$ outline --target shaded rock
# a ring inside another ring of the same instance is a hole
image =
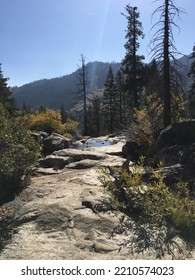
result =
[[[144,154],[144,150],[143,147],[136,142],[132,141],[127,141],[125,145],[122,148],[122,153],[124,157],[128,157],[129,158],[133,161],[137,161],[138,160],[140,156]]]
[[[61,150],[66,148],[70,148],[71,140],[61,135],[56,133],[53,133],[47,137],[43,140],[43,150],[44,154],[50,154],[54,152],[55,151]]]
[[[195,143],[193,143],[193,144],[188,147],[187,147],[180,152],[180,161],[179,159],[180,164],[186,165],[189,166],[194,166],[195,164]]]
[[[91,168],[98,165],[98,161],[97,160],[93,160],[85,159],[83,160],[82,160],[68,164],[67,166],[66,164],[66,168],[77,169],[82,169]]]
[[[163,150],[165,148],[171,147],[177,145],[188,146],[194,143],[195,143],[195,120],[188,120],[190,121],[185,121],[178,123],[174,123],[162,131],[161,132],[157,141],[156,147],[158,152]]]
[[[40,167],[36,169],[35,172],[36,175],[51,175],[58,174],[63,172],[63,169],[58,169],[48,168],[44,168]]]
[[[165,176],[165,183],[169,186],[170,186],[175,183],[177,183],[183,179],[183,181],[186,177],[186,175],[185,170],[181,164],[176,164],[174,165],[160,168],[158,172],[159,172]]]
[[[182,122],[178,123],[175,123],[169,126],[161,132],[157,141],[156,147],[159,160],[163,162],[165,166],[169,166],[174,165],[179,163],[183,165],[183,166],[188,165],[186,166],[194,165],[195,163],[195,120],[190,120]]]
[[[62,149],[64,150],[56,151],[52,154],[59,156],[69,157],[73,159],[73,161],[78,161],[86,159],[97,160],[101,160],[106,158],[106,155],[103,154],[98,152],[88,151],[84,151],[73,149]]]
[[[50,156],[46,156],[46,157],[39,160],[40,167],[47,168],[61,169],[65,167],[68,164],[73,161],[72,158],[68,157],[59,156],[53,155],[48,155]]]
[[[31,132],[30,134],[34,139],[34,140],[40,144],[42,144],[42,141],[43,139],[40,133],[36,132]]]
[[[118,247],[107,240],[107,242],[106,243],[102,243],[102,240],[98,241],[100,242],[97,241],[94,243],[93,248],[95,252],[104,254],[108,252],[117,251],[118,251]]]
[[[97,198],[95,199],[92,197],[89,197],[82,199],[82,206],[86,206],[84,207],[91,209],[94,213],[105,212],[115,210],[115,209],[109,201],[103,200],[101,201],[100,199],[98,202]]]
[[[23,175],[22,177],[18,178],[14,178],[14,175],[9,181],[5,176],[4,180],[1,180],[0,185],[0,205],[10,201],[14,200],[16,195],[17,194],[23,191],[23,189],[27,187],[31,183],[31,179],[29,175]]]
[[[160,161],[162,161],[165,166],[169,166],[174,165],[180,163],[181,154],[182,152],[185,148],[185,146],[181,145],[176,145],[174,146],[165,148],[160,151],[159,152],[158,157]]]
[[[39,131],[38,133],[40,134],[43,139],[44,139],[49,136],[49,133],[48,133],[44,131]]]
[[[71,212],[66,209],[61,207],[57,204],[52,204],[45,208],[43,212],[37,217],[36,222],[37,226],[40,227],[41,230],[61,230],[61,228],[64,230],[68,228],[70,228],[74,227],[73,222],[73,218]]]
[[[62,208],[61,206],[56,203],[45,205],[41,203],[41,200],[40,202],[30,203],[28,203],[21,208],[21,209],[16,215],[14,219],[13,224],[16,228],[17,225],[17,227],[25,223],[34,222],[38,228],[38,230],[61,230],[61,228],[65,229],[72,225],[72,219],[73,221],[72,214],[66,208]]]
[[[104,161],[100,162],[100,166],[106,167],[107,166],[117,167],[121,167],[121,165],[125,162],[125,158],[120,157],[116,156],[111,156],[111,155],[105,160],[107,161]],[[132,163],[133,162],[129,163],[132,164]]]

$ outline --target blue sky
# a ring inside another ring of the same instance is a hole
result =
[[[125,42],[125,31],[127,24],[126,18],[120,14],[125,11],[125,6],[130,3],[133,6],[137,6],[140,13],[140,21],[142,21],[145,36],[144,40],[140,40],[141,45],[139,53],[145,55],[147,62],[150,59],[147,46],[153,34],[149,32],[152,25],[151,20],[151,15],[157,6],[163,2],[162,0],[155,1],[151,0],[46,0],[0,0],[0,34],[1,38],[0,49],[0,61],[4,75],[10,78],[9,82],[9,86],[20,85],[43,78],[52,78],[69,74],[76,70],[79,63],[81,53],[85,56],[86,62],[95,61],[99,61],[110,62],[115,61],[120,62],[125,54],[124,44]],[[195,0],[175,0],[176,6],[184,9],[186,13],[181,15],[181,19],[177,22],[180,27],[180,32],[176,31],[174,36],[177,48],[181,52],[188,55],[192,50],[193,45],[195,41],[194,33],[195,21]],[[159,18],[155,17],[153,23]]]

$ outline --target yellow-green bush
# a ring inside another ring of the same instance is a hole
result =
[[[62,124],[61,120],[61,116],[60,113],[50,109],[48,109],[43,112],[36,114],[29,114],[18,118],[18,122],[23,123],[31,130],[40,131],[44,131],[49,133],[56,132],[63,135],[68,133],[69,135],[73,135],[77,129],[78,127],[78,123],[72,120],[68,119],[66,123]]]
[[[30,127],[31,130],[44,131],[50,133],[54,132],[63,133],[63,126],[61,122],[61,120],[60,113],[56,112],[52,110],[49,109],[44,112],[34,115],[31,116],[31,120]]]
[[[143,145],[151,147],[155,144],[160,132],[164,128],[163,119],[163,103],[156,93],[154,93],[145,97],[145,103],[143,107],[139,109],[135,109],[134,114],[134,120],[129,128],[129,139]],[[172,122],[178,122],[184,119],[185,113],[186,103],[181,95],[173,95],[172,98],[171,108],[172,110]]]
[[[114,169],[112,177],[106,168],[100,179],[107,192],[109,195],[111,203],[116,207],[130,215],[139,215],[139,218],[152,223],[161,224],[165,222],[170,226],[171,225],[175,227],[183,237],[190,239],[195,241],[194,231],[195,233],[195,202],[194,198],[190,196],[188,189],[185,183],[181,182],[171,188],[166,185],[164,181],[164,177],[161,173],[151,169],[151,177],[146,184],[144,178],[143,160],[132,167],[132,173],[122,168]]]
[[[65,133],[73,135],[75,132],[76,131],[78,130],[78,124],[77,122],[70,119],[69,118],[66,122],[66,123],[63,124],[63,131],[64,135]]]
[[[134,120],[130,127],[128,132],[130,136],[128,136],[131,140],[136,142],[144,146],[150,146],[154,145],[159,134],[159,133],[163,128],[163,107],[162,102],[155,92],[154,94],[146,97],[145,104],[142,109],[135,109],[134,114]]]

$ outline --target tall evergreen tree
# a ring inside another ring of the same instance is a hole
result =
[[[68,115],[67,112],[66,112],[63,104],[61,104],[60,110],[61,120],[62,124],[66,123],[67,119],[68,119]]]
[[[145,66],[144,80],[145,86],[145,94],[146,96],[154,94],[158,96],[158,98],[161,98],[162,100],[162,85],[161,85],[163,82],[162,77],[159,70],[158,65],[155,59],[153,59],[150,63]]]
[[[161,67],[161,71],[163,78],[163,92],[164,114],[164,125],[165,127],[170,124],[172,120],[171,117],[171,112],[172,90],[172,85],[174,84],[174,80],[177,75],[176,66],[174,65],[175,61],[175,54],[179,53],[177,49],[174,44],[173,27],[178,27],[176,23],[176,17],[180,15],[181,9],[177,8],[174,3],[174,0],[163,0],[163,3],[155,10],[153,14],[160,13],[160,20],[151,28],[153,29],[158,28],[153,37],[151,41],[152,48],[151,49],[154,58],[158,60]]]
[[[195,118],[195,45],[194,43],[192,54],[191,52],[190,58],[194,59],[193,60],[191,64],[191,66],[190,71],[188,75],[192,78],[192,81],[189,92],[189,110],[190,116],[191,118]]]
[[[7,84],[8,78],[4,78],[3,73],[1,67],[1,63],[0,65],[0,102],[9,113],[13,113],[13,112],[15,109],[15,102],[13,98],[11,96],[12,93],[11,93],[10,89]]]
[[[126,96],[125,87],[124,76],[121,70],[119,70],[116,74],[116,83],[117,91],[119,102],[119,120],[121,125],[125,124],[124,123],[125,118],[126,102]]]
[[[83,104],[84,128],[84,135],[87,135],[88,133],[88,127],[87,110],[87,97],[88,83],[89,85],[87,74],[88,76],[87,70],[87,66],[85,61],[85,57],[81,54],[81,67],[80,65],[77,73],[75,76],[77,80],[77,85],[79,89],[78,92],[81,96],[81,97]]]
[[[40,105],[38,110],[40,114],[41,113],[45,113],[47,109],[42,105]]]
[[[125,39],[128,39],[124,46],[126,50],[125,58],[122,61],[122,70],[126,77],[126,89],[128,92],[129,96],[133,96],[133,107],[138,108],[139,106],[139,94],[142,90],[142,77],[143,65],[142,60],[145,58],[137,53],[140,45],[139,40],[140,36],[142,39],[144,36],[142,29],[142,24],[139,20],[140,14],[138,11],[137,7],[132,7],[129,5],[127,5],[126,8],[127,15],[122,13],[126,18],[128,23],[127,28]]]
[[[113,133],[114,131],[118,126],[118,112],[117,95],[117,91],[115,83],[115,81],[112,68],[110,65],[109,67],[106,80],[104,86],[103,98],[103,102],[104,118],[105,126],[108,130],[109,133]]]
[[[101,135],[102,131],[102,106],[100,97],[96,96],[95,96],[90,100],[90,104],[88,107],[88,131],[90,136],[96,136],[96,137]]]

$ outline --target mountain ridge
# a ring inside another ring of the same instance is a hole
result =
[[[78,86],[76,84],[76,80],[75,75],[78,74],[78,69],[73,72],[73,73],[62,76],[49,79],[42,79],[29,83],[23,85],[19,87],[12,88],[13,96],[15,98],[17,105],[21,108],[24,103],[35,109],[40,107],[41,105],[48,108],[57,109],[63,104],[66,110],[70,110],[78,103],[79,97],[77,94],[78,90]],[[107,74],[110,64],[113,70],[114,74],[120,69],[121,65],[119,62],[106,62],[94,61],[86,64],[88,73],[89,88],[89,92],[92,93],[103,89]],[[180,71],[185,78],[185,91],[189,88],[190,83],[190,79],[187,74],[188,74],[190,70],[190,66],[192,61],[189,55],[185,55],[178,59],[178,60],[182,66],[180,67]]]
[[[43,79],[28,83],[19,87],[12,88],[13,96],[15,99],[18,106],[22,107],[23,103],[29,105],[33,108],[37,108],[41,105],[46,107],[55,109],[59,109],[62,103],[64,105],[65,109],[70,110],[75,104],[78,100],[77,91],[78,93],[78,86],[76,86],[76,80],[75,76],[78,72],[78,68],[77,70],[70,74],[50,79]],[[117,62],[109,63],[95,61],[87,63],[89,87],[90,92],[96,89],[103,88],[109,66],[111,65],[115,74],[120,67],[120,63]]]

